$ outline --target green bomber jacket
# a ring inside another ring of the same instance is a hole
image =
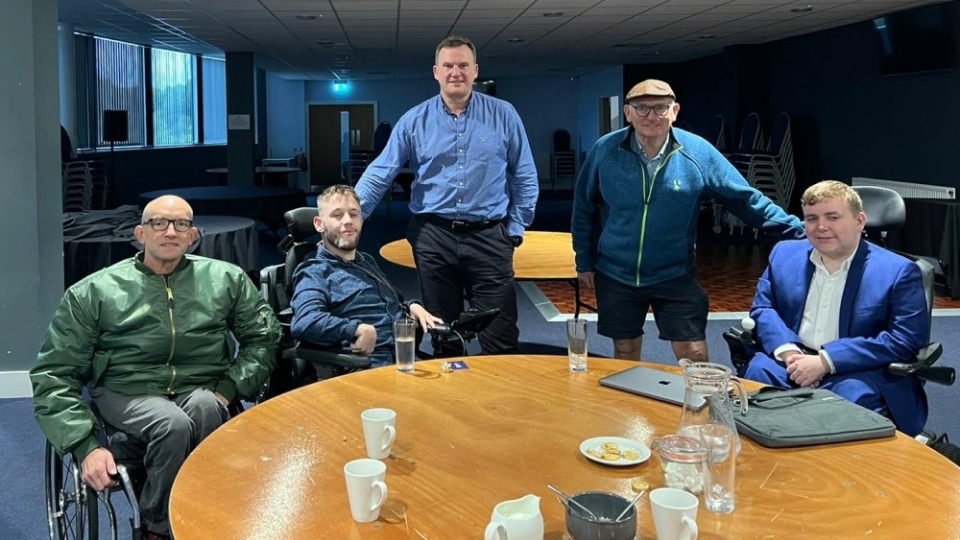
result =
[[[221,393],[227,400],[254,395],[273,370],[281,330],[277,319],[252,282],[238,266],[222,261],[186,254],[172,274],[159,276],[142,263],[142,253],[85,277],[66,291],[51,323],[30,376],[33,388],[35,417],[46,437],[61,452],[72,452],[79,461],[98,446],[95,417],[81,395],[83,386],[101,386],[123,395],[175,395],[203,387]]]

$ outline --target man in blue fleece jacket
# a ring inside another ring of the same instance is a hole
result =
[[[695,247],[700,199],[713,197],[750,226],[797,239],[805,234],[801,223],[747,183],[733,165],[708,142],[694,134],[672,127],[680,108],[673,90],[666,82],[650,79],[635,85],[625,96],[624,115],[630,125],[600,138],[590,152],[580,172],[575,189],[571,229],[580,285],[596,290],[599,333],[613,339],[616,358],[640,360],[644,319],[651,305],[662,340],[670,340],[676,357],[707,361],[705,332],[708,309],[708,297],[696,279]]]

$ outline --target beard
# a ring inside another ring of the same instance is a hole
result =
[[[359,240],[359,231],[356,231],[356,233],[352,239],[345,238],[337,231],[325,230],[322,234],[323,241],[327,244],[341,250],[348,251],[355,250]]]

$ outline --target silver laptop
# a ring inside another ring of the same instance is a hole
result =
[[[645,367],[640,365],[598,379],[600,385],[628,392],[677,405],[683,405],[685,392],[684,379],[681,374],[667,372],[657,369]],[[698,409],[704,405],[705,401],[702,397],[698,395],[698,402],[693,408]]]

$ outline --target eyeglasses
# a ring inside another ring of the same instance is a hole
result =
[[[177,219],[173,220],[162,217],[156,217],[143,222],[144,225],[149,224],[154,231],[166,231],[170,225],[172,223],[176,231],[181,232],[188,232],[193,225],[192,220],[186,219]]]
[[[658,117],[664,117],[673,105],[673,103],[667,104],[660,104],[649,106],[644,104],[636,105],[632,103],[627,104],[632,107],[637,114],[642,117],[647,117],[652,110]]]

